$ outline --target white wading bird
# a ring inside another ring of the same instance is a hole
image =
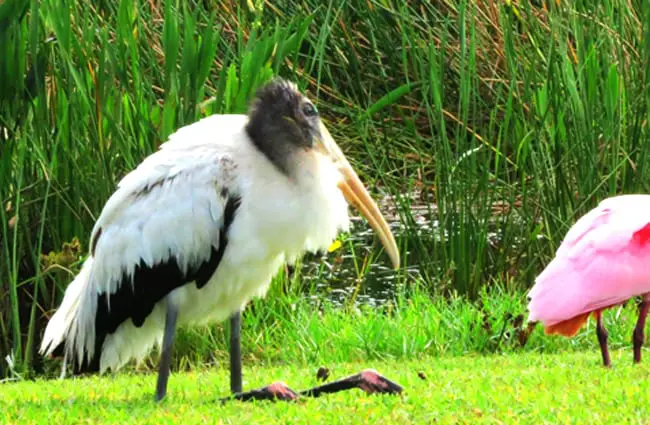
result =
[[[161,400],[166,393],[174,334],[177,325],[221,321],[231,316],[231,388],[238,399],[265,398],[294,398],[295,393],[279,382],[248,393],[241,393],[240,311],[252,297],[264,297],[272,277],[285,262],[291,263],[306,251],[317,252],[328,248],[339,232],[349,228],[348,201],[360,209],[380,238],[395,268],[399,267],[399,252],[389,227],[347,160],[322,123],[314,105],[291,83],[277,78],[258,91],[247,115],[213,115],[178,130],[161,147],[121,180],[115,193],[109,198],[91,233],[89,257],[66,290],[60,306],[47,325],[40,350],[45,355],[63,358],[64,372],[68,361],[77,373],[116,371],[132,358],[141,361],[155,344],[162,345],[155,400]],[[402,388],[368,369],[349,378],[301,393],[309,396],[356,386],[368,392],[399,392]]]

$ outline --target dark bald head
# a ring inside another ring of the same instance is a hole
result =
[[[304,150],[311,149],[314,145],[315,139],[320,136],[318,111],[310,101],[300,93],[294,84],[280,78],[276,78],[259,89],[251,103],[248,114],[249,120],[246,126],[246,131],[257,148],[262,152],[285,174],[289,173],[291,156],[298,150]]]

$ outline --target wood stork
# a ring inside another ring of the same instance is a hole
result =
[[[246,115],[213,115],[175,131],[164,144],[121,180],[116,191],[107,201],[91,233],[89,256],[66,290],[61,305],[48,322],[39,351],[46,356],[63,357],[64,372],[68,362],[76,373],[116,371],[132,358],[141,361],[154,345],[161,345],[156,400],[164,398],[166,391],[176,325],[220,321],[231,316],[231,390],[241,392],[240,311],[252,298],[265,296],[272,277],[284,263],[293,263],[302,253],[326,250],[340,231],[349,229],[348,202],[357,207],[377,233],[395,269],[399,267],[399,254],[393,235],[378,208],[322,122],[315,106],[290,82],[277,77],[258,90]],[[273,393],[274,385],[265,388]]]

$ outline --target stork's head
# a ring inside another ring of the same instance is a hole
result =
[[[311,101],[301,94],[293,83],[278,78],[259,89],[251,105],[249,112],[249,122],[247,126],[248,133],[257,144],[263,143],[267,149],[275,149],[281,152],[272,152],[274,159],[286,158],[289,150],[297,148],[308,149],[313,148],[316,141],[320,136],[319,119],[318,111]],[[281,166],[287,164],[277,164]]]
[[[259,89],[252,103],[248,114],[249,120],[246,126],[246,131],[258,148],[285,174],[291,175],[292,158],[297,151],[315,150],[329,157],[344,177],[338,186],[348,202],[361,211],[379,237],[387,252],[395,268],[399,267],[400,262],[398,249],[391,231],[386,221],[356,173],[321,121],[318,111],[311,101],[301,94],[293,83],[277,78]]]

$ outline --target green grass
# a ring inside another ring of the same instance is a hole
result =
[[[232,402],[221,405],[216,400],[228,394],[228,373],[224,367],[171,375],[168,396],[161,405],[155,405],[152,395],[155,385],[155,374],[123,374],[61,381],[57,380],[14,383],[0,386],[0,403],[3,407],[2,424],[57,423],[185,423],[239,424],[243,423],[412,424],[507,424],[647,423],[650,412],[650,394],[643,385],[650,377],[650,363],[632,366],[630,350],[619,350],[612,353],[614,365],[611,370],[602,369],[598,352],[545,355],[531,353],[505,356],[468,356],[448,358],[424,358],[417,361],[384,361],[329,364],[333,380],[371,366],[405,387],[402,396],[369,396],[355,390],[294,403],[276,403],[264,402],[246,403]],[[253,366],[245,369],[245,388],[255,388],[281,379],[294,389],[303,389],[317,384],[315,374],[318,363],[305,367],[287,366],[270,368]],[[418,372],[424,372],[426,380],[418,378]]]
[[[521,323],[526,316],[524,298],[516,293],[484,293],[478,302],[470,302],[460,297],[432,299],[425,294],[416,292],[378,308],[359,306],[336,307],[324,302],[318,307],[300,297],[272,297],[255,301],[243,314],[242,337],[242,353],[245,367],[290,365],[300,367],[323,363],[369,362],[382,361],[407,361],[424,358],[475,355],[534,353],[560,354],[599,349],[593,319],[573,338],[545,335],[540,325],[527,334],[525,323]],[[222,365],[228,362],[229,330],[226,322],[213,325],[181,328],[176,339],[173,355],[172,369],[182,371],[200,370],[206,367]],[[632,332],[636,322],[637,310],[633,302],[627,305],[607,311],[602,318],[609,332],[609,344],[612,349],[625,349],[631,351]],[[126,370],[140,372],[157,370],[159,353],[155,350],[140,364],[130,363]],[[56,377],[60,372],[61,360],[45,361],[41,376]],[[34,378],[34,373],[20,375],[26,378]]]

